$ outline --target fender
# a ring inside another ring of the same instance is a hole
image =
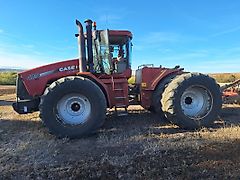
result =
[[[51,83],[57,79],[67,76],[76,75],[78,71],[78,59],[72,59],[74,60],[69,60],[42,66],[29,70],[19,73],[19,76],[23,82],[24,85],[29,95],[33,97],[40,96],[43,94],[46,87],[48,83]]]
[[[174,69],[166,68],[162,68],[146,67],[142,68],[144,69],[137,70],[140,72],[137,72],[139,76],[138,79],[139,77],[138,83],[140,87],[141,100],[141,104],[144,108],[148,109],[151,105],[152,98],[152,94],[153,92],[161,81],[165,78],[172,74],[181,74],[183,73],[183,69],[179,68],[172,68]]]

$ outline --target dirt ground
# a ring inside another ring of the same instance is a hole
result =
[[[154,115],[138,106],[131,107],[129,115],[124,117],[117,117],[114,115],[108,115],[105,123],[98,133],[86,138],[72,140],[66,139],[58,139],[51,135],[38,117],[39,113],[35,113],[28,115],[19,115],[12,110],[11,103],[16,99],[11,86],[9,91],[0,89],[0,132],[0,179],[57,179],[61,178],[78,179],[88,178],[97,179],[240,179],[240,158],[239,154],[240,150],[240,105],[224,105],[220,118],[213,128],[206,129],[202,129],[198,131],[185,131],[177,127],[161,121]]]
[[[6,86],[0,85],[0,96],[7,94],[11,94],[15,93],[15,86]]]

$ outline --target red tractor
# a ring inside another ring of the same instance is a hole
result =
[[[127,110],[128,105],[138,104],[150,111],[159,115],[159,119],[165,118],[182,128],[191,129],[210,126],[216,119],[220,111],[222,103],[220,89],[214,79],[202,74],[185,72],[178,65],[174,68],[156,67],[143,66],[139,67],[135,74],[136,80],[135,85],[129,85],[128,80],[132,74],[131,66],[132,38],[132,33],[128,31],[116,30],[96,30],[96,24],[90,20],[86,20],[86,31],[84,34],[82,25],[77,19],[76,22],[79,32],[75,35],[78,39],[80,59],[69,60],[48,65],[25,71],[18,74],[17,85],[17,100],[13,105],[14,110],[20,114],[31,113],[40,110],[40,117],[48,129],[54,134],[59,137],[65,137],[74,138],[89,134],[95,131],[102,126],[106,117],[106,112],[107,108],[114,108],[117,110]],[[118,115],[122,115],[123,111]]]

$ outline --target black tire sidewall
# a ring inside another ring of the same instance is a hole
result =
[[[72,137],[78,137],[89,133],[90,132],[94,131],[94,129],[98,124],[102,124],[103,119],[105,119],[106,101],[104,96],[100,88],[91,81],[85,78],[85,79],[76,78],[73,80],[69,80],[56,86],[48,92],[44,99],[42,110],[42,117],[46,125],[50,130],[52,132],[57,135],[61,137],[65,136]],[[57,113],[57,104],[59,100],[63,97],[68,94],[72,94],[73,93],[80,94],[84,96],[89,100],[91,107],[91,113],[87,120],[82,124],[75,125],[65,124],[58,119]]]
[[[161,118],[167,121],[167,117],[166,119],[164,112],[162,110],[162,103],[161,101],[163,97],[163,93],[165,89],[167,84],[169,84],[170,80],[177,76],[177,74],[172,74],[170,75],[169,75],[159,82],[159,83],[154,91],[152,95],[152,104],[151,109],[152,107],[152,112],[157,113],[160,117]]]
[[[178,87],[174,95],[174,104],[173,102],[175,112],[178,120],[174,123],[176,123],[180,126],[189,129],[193,129],[201,127],[204,127],[212,125],[218,114],[221,108],[222,103],[220,90],[218,86],[213,79],[212,79],[207,76],[203,75],[199,75],[197,76],[193,76],[188,79],[183,81]],[[212,107],[210,112],[203,118],[199,120],[194,120],[185,115],[182,110],[181,105],[181,97],[185,90],[192,86],[197,86],[202,87],[208,90],[211,94],[213,103],[212,102]]]

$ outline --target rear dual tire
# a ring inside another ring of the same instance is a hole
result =
[[[175,77],[167,86],[164,90],[160,102],[162,111],[165,116],[172,123],[177,125],[182,128],[187,129],[197,129],[201,127],[208,127],[212,125],[217,118],[222,106],[221,94],[220,89],[214,79],[208,76],[198,73],[186,73]]]
[[[152,98],[152,104],[149,110],[153,113],[157,114],[163,122],[169,122],[169,121],[165,115],[162,109],[162,105],[161,101],[163,97],[163,95],[162,97],[164,91],[168,85],[172,80],[173,79],[177,76],[177,74],[174,74],[170,75],[162,80],[157,87],[153,93]]]

